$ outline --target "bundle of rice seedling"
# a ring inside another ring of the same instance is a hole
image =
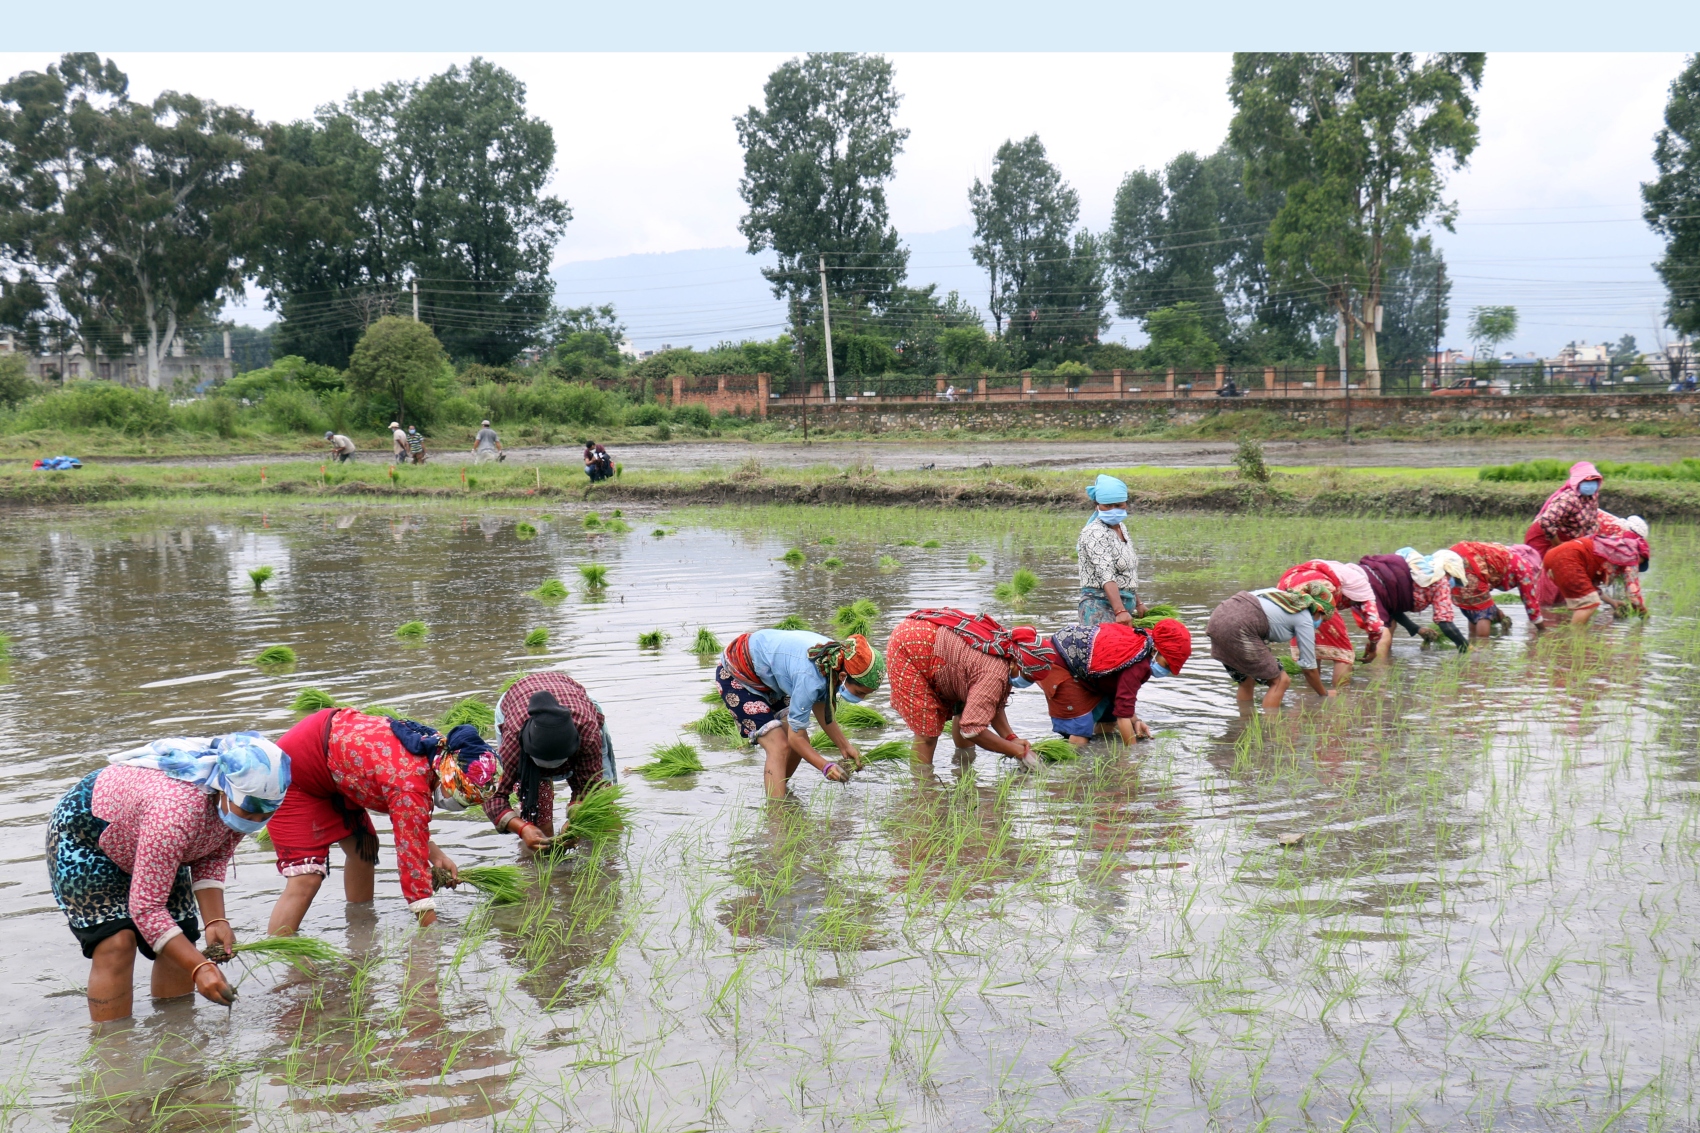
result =
[[[1032,750],[1049,764],[1078,761],[1079,749],[1064,739],[1049,738],[1032,743]]]
[[[922,549],[939,549],[942,545],[939,540],[933,539],[921,543]]]
[[[723,702],[723,695],[717,686],[705,692],[700,699],[700,703],[713,704],[719,704]]]
[[[998,584],[994,589],[994,597],[999,601],[1018,607],[1039,585],[1039,578],[1032,572],[1024,568],[1016,570],[1010,583]]]
[[[829,535],[820,538],[817,542],[821,545],[828,546],[835,546],[837,542],[836,537]]]
[[[384,716],[405,719],[405,715],[402,711],[380,704],[374,703],[360,706],[357,710],[363,714],[370,716]]]
[[[327,693],[315,688],[309,687],[300,690],[291,705],[292,710],[299,713],[312,713],[326,708],[337,707],[339,703]]]
[[[623,511],[624,510],[617,508],[612,512],[612,516],[617,519],[623,516]]]
[[[818,751],[825,750],[837,750],[837,746],[823,729],[817,729],[810,734],[809,739],[810,744]]]
[[[702,656],[718,654],[722,648],[721,644],[713,633],[705,627],[699,627],[693,642],[690,648],[690,652]]]
[[[9,635],[0,633],[0,661],[10,660],[11,655],[11,650],[12,640]]]
[[[863,730],[887,727],[889,721],[878,711],[865,705],[857,704],[845,704],[839,706],[835,714],[835,719],[842,727],[853,730]]]
[[[247,572],[257,592],[262,590],[263,586],[274,574],[273,568],[269,566],[263,566],[250,569]]]
[[[1161,603],[1147,607],[1146,615],[1135,619],[1132,624],[1137,629],[1148,630],[1159,621],[1169,618],[1181,618],[1181,612],[1178,608],[1170,604]]]
[[[907,760],[912,753],[912,745],[907,741],[894,740],[884,742],[862,752],[861,763]]]
[[[253,663],[262,667],[272,667],[296,664],[297,656],[293,649],[285,645],[274,645],[263,650],[254,658]]]
[[[890,555],[882,555],[878,561],[878,568],[883,573],[888,573],[901,569],[902,565],[901,561]]]
[[[652,530],[651,535],[658,538],[665,537],[667,533],[663,528],[657,528]]]
[[[237,944],[233,955],[262,964],[284,962],[306,970],[310,964],[329,964],[343,959],[343,954],[330,943],[314,937],[293,935],[267,937],[255,941]]]
[[[528,540],[535,537],[538,533],[538,528],[527,522],[522,521],[515,524],[515,534],[518,539],[523,540]]]
[[[543,600],[552,601],[566,598],[570,594],[568,589],[559,579],[547,579],[539,587],[530,592],[531,596]]]
[[[270,848],[272,845],[272,840],[268,830],[264,826],[253,835],[257,844],[264,848]]]
[[[1277,658],[1283,670],[1291,677],[1298,677],[1302,676],[1303,671],[1296,660],[1289,655],[1282,655]]]
[[[806,560],[806,556],[802,550],[794,548],[785,552],[780,560],[791,566],[801,566]]]
[[[546,647],[549,641],[550,635],[549,629],[543,625],[534,628],[526,634],[523,640],[524,645],[529,648],[539,648]]]
[[[913,539],[902,539],[897,541],[897,546],[904,547],[911,547],[918,546],[918,542]]]
[[[853,634],[867,635],[872,629],[874,619],[878,617],[880,611],[875,603],[865,598],[860,598],[847,605],[839,607],[834,613],[833,624],[840,637],[847,637]]]
[[[600,564],[584,564],[578,568],[587,588],[592,589],[600,589],[606,587],[607,567]]]
[[[722,705],[712,709],[700,719],[684,725],[685,729],[692,731],[700,735],[725,738],[736,737],[739,733],[737,722],[731,711]]]
[[[617,534],[628,533],[632,530],[631,526],[624,521],[616,518],[609,521],[605,524],[604,530],[610,533]]]
[[[976,570],[986,565],[987,560],[977,554],[971,554],[967,557],[967,568],[971,570]]]
[[[466,724],[474,725],[481,732],[490,732],[495,729],[494,710],[490,705],[476,698],[465,698],[455,704],[443,715],[438,724],[439,730],[446,732],[456,726]]]
[[[499,685],[496,695],[498,700],[516,683],[533,674],[531,671],[522,670],[510,675]]]
[[[395,629],[394,633],[397,638],[412,640],[422,639],[427,636],[429,629],[428,625],[422,621],[415,620],[401,624]]]
[[[563,836],[598,842],[616,834],[621,830],[631,813],[631,807],[624,802],[626,789],[616,783],[592,790],[582,801],[569,808],[567,824],[562,832]]]
[[[835,571],[841,569],[844,565],[843,561],[836,557],[829,557],[822,562],[821,566],[828,571]]]
[[[774,625],[775,629],[792,631],[801,630],[810,630],[811,627],[807,620],[798,615],[792,614],[786,616]]]
[[[661,648],[668,635],[663,631],[656,629],[654,630],[640,633],[637,638],[637,643],[640,648],[653,649]]]
[[[698,754],[690,744],[681,741],[674,744],[652,749],[650,762],[634,767],[631,772],[650,780],[672,779],[699,772],[704,769]]]
[[[525,894],[522,871],[517,866],[509,864],[496,865],[470,866],[458,869],[458,881],[475,889],[484,894],[496,905],[514,904],[523,901]]]
[[[602,522],[601,518],[598,513],[592,512],[585,515],[582,520],[583,526],[589,529],[601,528]]]

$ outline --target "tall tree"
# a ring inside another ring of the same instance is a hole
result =
[[[1666,321],[1682,335],[1700,334],[1700,55],[1694,55],[1672,83],[1665,113],[1665,125],[1655,136],[1654,160],[1660,175],[1642,186],[1645,219],[1665,240],[1665,254],[1656,266],[1667,287]]]
[[[745,158],[740,193],[748,209],[740,224],[751,254],[772,248],[779,262],[763,272],[777,297],[790,298],[795,318],[803,307],[819,304],[819,257],[825,256],[830,298],[856,308],[884,306],[905,277],[908,252],[889,220],[885,189],[909,132],[892,124],[901,97],[894,87],[892,64],[880,56],[846,53],[815,53],[783,63],[766,81],[763,108],[751,107],[734,121]]]
[[[1449,303],[1452,284],[1443,271],[1444,259],[1427,235],[1413,241],[1409,255],[1404,261],[1389,264],[1383,287],[1384,321],[1378,342],[1380,359],[1385,367],[1418,372],[1435,346],[1437,336],[1443,333],[1449,319]]]
[[[1277,284],[1292,290],[1311,290],[1363,337],[1365,369],[1378,381],[1380,367],[1374,322],[1388,264],[1406,258],[1418,227],[1431,220],[1450,230],[1456,207],[1442,200],[1444,162],[1461,169],[1478,142],[1475,99],[1485,63],[1483,53],[1440,53],[1420,59],[1413,53],[1237,53],[1228,92],[1237,111],[1228,132],[1231,145],[1246,155],[1253,184],[1285,193],[1266,240],[1265,255]]]
[[[149,104],[129,100],[125,75],[92,53],[72,53],[44,73],[22,73],[0,88],[0,102],[6,109],[0,136],[0,165],[6,172],[4,227],[7,253],[36,273],[37,286],[48,276],[63,319],[89,331],[126,332],[141,342],[149,387],[159,388],[161,363],[183,324],[242,288],[241,255],[253,220],[251,166],[260,144],[260,128],[246,112],[168,90]],[[38,307],[48,298],[41,288]]]
[[[976,243],[970,249],[975,262],[987,270],[990,280],[989,304],[998,333],[1042,353],[1057,347],[1093,343],[1106,327],[1104,277],[1097,240],[1086,230],[1075,231],[1079,210],[1078,194],[1063,180],[1036,134],[1019,141],[1008,140],[997,149],[988,183],[976,178],[968,193],[975,224]]]

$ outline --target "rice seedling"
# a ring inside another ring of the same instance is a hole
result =
[[[1048,738],[1032,743],[1032,749],[1048,764],[1078,761],[1080,754],[1079,748],[1065,740],[1056,738]]]
[[[637,638],[637,643],[640,648],[649,649],[658,649],[662,647],[668,636],[665,632],[659,629],[650,631],[640,632]]]
[[[445,731],[459,725],[468,724],[475,726],[482,733],[494,732],[495,726],[494,711],[491,705],[476,698],[466,698],[459,701],[448,709],[438,722],[438,729]]]
[[[614,534],[621,534],[628,533],[633,530],[631,526],[623,520],[616,518],[606,522],[604,526],[604,531]]]
[[[799,549],[793,548],[788,550],[781,556],[781,560],[787,564],[794,567],[802,565],[806,560],[804,552]]]
[[[890,573],[902,568],[903,563],[895,557],[888,554],[880,557],[878,561],[878,569],[883,573]]]
[[[662,528],[654,528],[651,533],[651,537],[661,538],[666,536],[667,534],[666,530]]]
[[[697,720],[684,725],[685,729],[706,737],[732,738],[739,734],[737,721],[730,710],[722,705],[711,709],[707,714]]]
[[[836,609],[833,618],[833,624],[841,638],[857,634],[865,636],[872,630],[874,621],[880,613],[878,606],[869,599],[861,598]]]
[[[902,547],[914,547],[919,545],[917,540],[907,538],[898,540],[896,545]]]
[[[255,842],[263,848],[270,848],[272,845],[272,840],[268,830],[262,826],[254,835]]]
[[[836,571],[842,568],[844,564],[842,560],[836,557],[830,557],[822,561],[821,566],[828,571]]]
[[[253,663],[263,668],[279,667],[296,664],[297,655],[291,647],[284,645],[273,645],[264,649],[253,659]]]
[[[818,541],[819,544],[825,546],[834,546],[838,543],[836,537],[828,535],[821,537]]]
[[[262,566],[249,569],[247,573],[256,592],[262,591],[264,584],[274,575],[274,569],[269,566]]]
[[[547,601],[555,601],[566,598],[569,594],[569,590],[560,579],[548,579],[530,593],[532,597]]]
[[[603,522],[601,517],[598,513],[592,512],[586,514],[583,518],[582,523],[585,528],[590,529],[600,528]]]
[[[567,822],[562,832],[564,836],[600,842],[616,834],[622,829],[632,813],[630,806],[624,802],[626,789],[616,783],[592,790],[579,802],[568,808]]]
[[[371,716],[386,716],[401,719],[407,718],[405,713],[400,710],[384,705],[376,703],[366,704],[356,709],[363,714]]]
[[[429,632],[429,627],[424,621],[414,620],[399,625],[394,632],[395,637],[405,640],[419,640],[425,638]]]
[[[623,509],[616,508],[612,513],[613,518],[621,518],[623,515]]]
[[[970,570],[977,570],[986,565],[988,560],[977,554],[970,553],[967,558],[967,568]]]
[[[824,729],[817,729],[809,734],[809,743],[818,751],[837,750],[836,744]]]
[[[776,623],[773,628],[781,630],[793,631],[802,630],[806,631],[811,629],[810,622],[798,615],[792,614],[786,616]]]
[[[586,587],[591,590],[598,590],[606,587],[607,567],[600,564],[582,564],[578,569]]]
[[[657,747],[651,751],[649,762],[634,767],[631,772],[650,780],[660,780],[678,778],[704,770],[698,752],[689,744],[681,741],[670,745]]]
[[[938,539],[931,539],[925,541],[920,544],[921,548],[929,550],[934,549],[938,549],[943,545]]]
[[[262,964],[285,962],[305,971],[313,964],[330,964],[344,959],[344,954],[328,942],[314,937],[293,935],[268,937],[236,945],[233,951],[234,956]]]
[[[1010,582],[998,584],[994,589],[994,599],[1019,609],[1025,600],[1039,585],[1039,578],[1032,571],[1022,568],[1015,571]]]
[[[873,708],[860,704],[843,704],[838,707],[835,713],[835,720],[844,728],[854,730],[869,730],[887,727],[890,723],[885,716]]]
[[[908,741],[894,740],[883,742],[862,752],[862,763],[907,760],[912,753],[912,746]]]
[[[512,674],[503,681],[498,687],[496,694],[498,700],[515,684],[529,676],[533,675],[533,671],[522,670]]]
[[[291,710],[300,713],[311,713],[339,705],[328,693],[313,687],[306,687],[299,691],[291,704]]]
[[[1159,621],[1171,618],[1179,619],[1182,615],[1178,608],[1170,604],[1164,603],[1159,603],[1147,607],[1147,612],[1144,616],[1135,618],[1132,624],[1137,629],[1148,630]]]
[[[527,522],[521,521],[515,524],[515,534],[517,539],[524,540],[528,540],[536,537],[538,533],[538,529],[533,525]]]
[[[699,656],[706,656],[715,655],[721,652],[722,646],[716,636],[706,627],[699,627],[689,651]]]
[[[723,696],[718,687],[714,687],[703,693],[700,699],[700,703],[711,704],[719,704],[723,702]]]
[[[545,626],[537,626],[528,632],[523,639],[524,645],[528,648],[543,648],[548,645],[550,637],[550,630]]]
[[[493,905],[507,905],[521,903],[525,897],[523,873],[518,866],[507,864],[492,865],[477,865],[460,868],[458,872],[459,883],[468,885],[488,897]]]

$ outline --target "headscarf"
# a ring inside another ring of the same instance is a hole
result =
[[[1165,665],[1171,673],[1178,675],[1191,654],[1193,642],[1190,630],[1176,618],[1165,618],[1155,623],[1148,632]]]
[[[1429,557],[1430,561],[1444,574],[1462,581],[1466,578],[1466,566],[1461,555],[1449,548],[1441,548],[1432,553]]]
[[[1638,567],[1641,561],[1650,557],[1650,551],[1646,540],[1637,534],[1631,532],[1619,535],[1595,535],[1591,537],[1594,553],[1607,562],[1623,568]]]
[[[1417,585],[1425,588],[1433,585],[1449,574],[1462,580],[1465,575],[1465,565],[1461,556],[1449,549],[1444,548],[1426,556],[1419,553],[1412,547],[1404,547],[1395,552],[1407,562],[1413,580]]]
[[[249,730],[210,738],[170,737],[108,756],[110,764],[149,767],[163,772],[170,778],[195,784],[209,793],[222,792],[235,807],[250,813],[271,814],[280,806],[291,781],[289,756],[274,743]]]
[[[412,754],[431,761],[443,791],[466,806],[481,805],[493,790],[500,773],[499,758],[482,738],[475,725],[463,724],[452,727],[445,736],[432,727],[405,718],[387,717],[392,733],[401,745]]]
[[[1087,498],[1095,504],[1125,503],[1128,499],[1128,488],[1122,480],[1100,473],[1093,484],[1086,489]]]
[[[528,705],[527,720],[520,730],[520,807],[523,820],[535,823],[538,818],[539,794],[542,778],[560,778],[565,773],[568,763],[578,754],[580,747],[579,729],[569,710],[560,704],[550,691],[540,690],[532,695]]]
[[[1632,515],[1622,521],[1624,527],[1638,535],[1645,541],[1650,541],[1650,528],[1646,521],[1640,516]]]
[[[1058,661],[1053,649],[1039,643],[1037,633],[1030,627],[1017,627],[1013,630],[1004,629],[996,620],[985,614],[971,615],[955,608],[929,608],[915,611],[910,617],[929,622],[955,633],[974,650],[1014,663],[1021,674],[1032,681]]]
[[[1253,591],[1258,597],[1268,599],[1286,612],[1295,613],[1308,609],[1325,619],[1335,612],[1331,599],[1333,591],[1329,584],[1319,578],[1301,584],[1294,589],[1286,590],[1272,587]]]
[[[1580,461],[1572,465],[1569,471],[1566,482],[1562,487],[1552,493],[1543,504],[1540,511],[1544,512],[1560,495],[1567,491],[1575,492],[1581,483],[1589,479],[1603,481],[1603,477],[1592,462]]]

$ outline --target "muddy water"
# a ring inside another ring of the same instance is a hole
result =
[[[915,605],[992,606],[991,587],[1025,565],[1044,579],[1022,615],[1051,627],[1073,607],[1072,531],[1052,517],[799,510],[628,517],[635,532],[599,536],[564,513],[11,514],[0,519],[0,625],[14,640],[0,699],[0,906],[14,991],[0,1007],[0,1106],[18,1129],[1046,1128],[1050,1129],[1460,1125],[1690,1128],[1696,1120],[1696,734],[1694,532],[1656,531],[1655,621],[1531,643],[1525,625],[1462,658],[1400,642],[1392,671],[1359,675],[1350,697],[1248,731],[1233,710],[1232,686],[1200,648],[1182,675],[1141,695],[1157,741],[1029,776],[985,755],[876,766],[837,788],[804,771],[789,804],[762,804],[759,764],[733,743],[700,740],[706,771],[671,783],[630,782],[637,819],[619,847],[575,854],[539,876],[526,905],[493,911],[452,893],[436,930],[413,931],[386,846],[375,905],[347,906],[328,883],[303,928],[348,950],[360,968],[322,981],[236,963],[237,1007],[141,1001],[133,1024],[93,1037],[80,995],[87,969],[48,894],[41,853],[44,818],[60,794],[113,750],[162,734],[290,725],[289,699],[305,684],[428,719],[518,669],[560,665],[585,681],[606,710],[623,768],[701,714],[710,668],[684,649],[700,625],[726,638],[794,612],[823,627],[835,605],[868,596],[892,619]],[[1178,604],[1196,628],[1214,602],[1314,553],[1345,556],[1510,532],[1392,523],[1168,520],[1139,529],[1148,597]],[[246,842],[228,894],[238,934],[256,936],[281,885],[267,853]],[[436,838],[460,863],[517,861],[512,842],[477,820],[438,816]],[[1026,735],[1044,732],[1043,700],[1030,690],[1012,698],[1010,719]],[[301,656],[294,673],[260,674],[246,659],[281,642]],[[567,580],[572,596],[549,606],[524,593],[551,576]],[[423,644],[398,643],[393,627],[416,618],[433,627]],[[576,567],[607,565],[607,591],[585,594]],[[527,651],[520,639],[538,624],[553,631],[548,651]],[[261,564],[277,572],[256,596],[245,571]],[[640,631],[669,633],[660,651],[636,648]],[[794,545],[810,559],[799,569],[775,560]]]

